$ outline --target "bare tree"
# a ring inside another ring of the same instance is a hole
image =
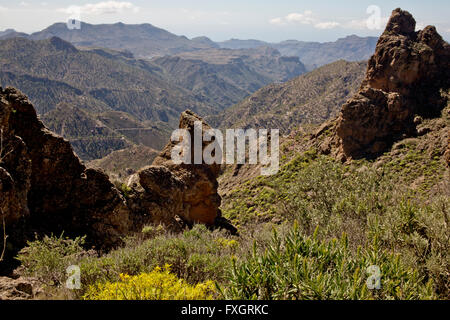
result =
[[[6,157],[7,156],[12,152],[12,149],[8,151],[6,151],[6,147],[4,146],[3,133],[3,128],[0,128],[0,165],[1,165],[3,161]]]
[[[2,249],[0,255],[0,262],[2,262],[3,261],[6,250],[6,242],[8,237],[6,234],[6,224],[2,209],[0,207],[0,215],[2,216],[3,236],[3,244]]]
[[[2,221],[3,245],[1,250],[0,251],[0,262],[3,261],[6,250],[6,241],[8,237],[6,233],[6,226],[5,217],[2,209],[0,207],[0,213]],[[3,129],[4,128],[0,128],[0,165],[1,165],[4,159],[11,151],[7,152],[4,152]]]

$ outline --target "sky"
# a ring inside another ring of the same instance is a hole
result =
[[[342,0],[338,1],[326,0],[305,1],[301,0],[227,0],[223,1],[209,0],[120,0],[116,1],[104,0],[69,1],[39,0],[35,1],[29,0],[20,1],[0,0],[0,30],[12,28],[18,31],[29,33],[41,30],[56,22],[65,22],[70,18],[77,18],[85,22],[94,24],[123,22],[131,24],[148,23],[167,30],[178,35],[184,35],[190,38],[198,36],[206,36],[215,41],[224,41],[232,38],[245,39],[254,39],[275,42],[292,39],[307,41],[332,41],[353,34],[361,36],[379,36],[383,30],[392,10],[398,7],[410,11],[416,19],[420,29],[429,24],[435,25],[442,36],[448,41],[450,37],[450,0],[397,0],[393,1],[381,0]]]

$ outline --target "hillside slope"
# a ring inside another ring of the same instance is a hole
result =
[[[209,103],[217,104],[224,109],[240,101],[260,88],[271,83],[287,81],[306,72],[304,65],[296,57],[283,57],[277,50],[269,48],[261,48],[257,49],[239,50],[218,49],[198,50],[194,52],[181,53],[175,56],[167,56],[151,60],[165,70],[165,76],[176,84],[191,91],[200,99]]]
[[[338,61],[301,76],[282,84],[273,84],[263,88],[236,105],[217,116],[208,117],[208,121],[214,125],[223,128],[269,128],[280,129],[281,134],[288,134],[292,129],[304,124],[316,124],[335,117],[338,113],[342,104],[356,92],[363,78],[366,66],[366,62],[354,62]]]
[[[374,251],[365,268],[375,263],[383,272],[381,290],[397,289],[382,299],[426,299],[425,294],[434,299],[450,299],[450,293],[450,227],[450,85],[446,76],[450,70],[446,57],[450,49],[431,25],[415,33],[415,21],[409,12],[395,9],[369,63],[366,76],[358,92],[346,102],[337,118],[314,128],[304,127],[283,138],[280,148],[281,169],[277,174],[269,177],[258,176],[258,167],[248,165],[227,167],[219,180],[223,214],[242,230],[255,229],[259,225],[279,226],[277,230],[291,228],[310,237],[308,241],[322,240],[337,244],[339,238],[358,258],[366,252]],[[394,259],[396,266],[404,265],[414,270],[407,278],[417,282],[411,294],[405,294],[406,284],[390,278],[395,269],[389,266],[388,259]],[[275,255],[263,253],[263,257],[255,254],[252,262],[244,264],[236,280],[244,287],[251,276],[251,267],[265,268],[266,257]],[[293,241],[291,236],[287,236],[284,243],[289,246]],[[275,264],[267,272],[278,270],[279,265]],[[296,257],[291,263],[294,269],[297,261]],[[285,267],[284,271],[289,274],[291,268]],[[372,143],[377,139],[386,143]],[[426,104],[420,99],[427,96]],[[259,288],[258,284],[253,283],[253,288]]]
[[[114,134],[107,134],[119,137],[126,136],[138,143],[144,141],[152,148],[161,148],[165,143],[169,129],[177,126],[179,113],[189,108],[203,115],[219,112],[219,108],[200,101],[190,92],[167,81],[161,76],[161,68],[147,61],[132,59],[120,54],[112,54],[103,50],[79,50],[69,43],[57,38],[39,41],[16,38],[2,41],[0,47],[0,85],[13,85],[28,93],[38,112],[50,127],[63,134],[71,132],[66,137],[70,139],[75,137],[79,140],[75,146],[78,153],[87,159],[107,155],[99,150],[85,153],[89,148],[82,143],[99,137],[86,131],[74,132],[79,127],[92,125],[65,120],[65,133],[58,130],[62,125],[61,121],[70,117],[70,108],[77,108],[85,111],[83,119],[89,118],[91,123],[98,122],[97,114],[110,114],[109,119],[117,112],[127,113],[127,117],[133,119],[135,131],[129,126],[122,127],[119,122],[115,121]],[[121,148],[123,145],[115,143],[106,143],[105,150]],[[148,136],[137,141],[132,136]],[[125,128],[127,133],[117,132]],[[104,122],[100,127],[109,127]],[[70,106],[65,111],[63,106]],[[52,111],[52,116],[45,116]],[[142,128],[150,128],[143,132]]]

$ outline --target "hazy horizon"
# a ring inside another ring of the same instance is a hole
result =
[[[250,39],[272,42],[291,40],[323,42],[335,41],[350,35],[378,37],[383,30],[388,17],[393,9],[400,7],[411,12],[416,19],[418,30],[430,24],[436,26],[440,34],[446,39],[450,39],[450,23],[447,18],[450,11],[450,3],[440,0],[430,4],[419,1],[360,1],[356,4],[349,0],[338,3],[328,0],[312,3],[301,1],[280,0],[276,2],[267,0],[260,1],[250,0],[244,3],[236,0],[231,0],[224,3],[214,3],[204,0],[193,0],[188,5],[180,0],[154,0],[149,3],[141,0],[121,1],[56,1],[52,0],[42,1],[24,1],[13,4],[4,0],[0,0],[0,30],[13,29],[20,32],[31,33],[39,31],[57,22],[64,22],[78,12],[81,21],[91,24],[111,24],[121,22],[127,24],[138,24],[149,23],[172,33],[190,38],[205,36],[217,42],[233,39],[245,40]],[[368,27],[367,21],[377,14],[381,22],[378,27]],[[442,10],[435,10],[437,4]]]

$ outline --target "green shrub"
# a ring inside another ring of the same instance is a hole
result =
[[[121,193],[125,198],[129,198],[133,190],[130,187],[126,186],[128,185],[119,181],[115,181],[114,184],[115,186]]]
[[[180,234],[173,234],[167,233],[161,234],[159,230],[157,235],[147,240],[142,240],[140,236],[129,238],[125,247],[114,250],[107,254],[100,257],[86,257],[80,261],[82,289],[86,290],[90,285],[103,282],[116,282],[120,280],[120,274],[127,274],[131,276],[135,276],[145,273],[151,273],[156,267],[163,266],[167,264],[171,266],[171,273],[191,284],[201,283],[210,280],[223,281],[231,265],[230,255],[236,250],[238,244],[236,240],[226,238],[224,233],[217,231],[212,232],[202,225],[197,225],[192,229]],[[153,233],[156,228],[147,228],[144,230]]]
[[[24,274],[35,277],[46,285],[53,286],[58,286],[64,283],[67,279],[66,269],[72,265],[76,265],[80,259],[89,254],[82,247],[85,241],[85,237],[79,237],[72,240],[62,235],[58,237],[54,236],[45,236],[41,239],[36,238],[36,240],[31,242],[27,242],[28,246],[20,251],[17,258],[21,263]]]
[[[341,240],[319,241],[316,236],[308,237],[301,234],[297,225],[282,238],[275,232],[270,246],[261,254],[255,247],[250,257],[242,261],[234,261],[232,274],[228,286],[219,289],[226,299],[360,299],[434,299],[432,281],[426,282],[414,269],[405,267],[400,261],[398,255],[389,253],[380,249],[377,243],[372,244],[366,249],[359,248],[356,253],[352,253],[348,246],[348,238],[344,235]],[[378,266],[381,271],[381,290],[369,290],[367,284],[369,275],[367,271],[370,266]]]

